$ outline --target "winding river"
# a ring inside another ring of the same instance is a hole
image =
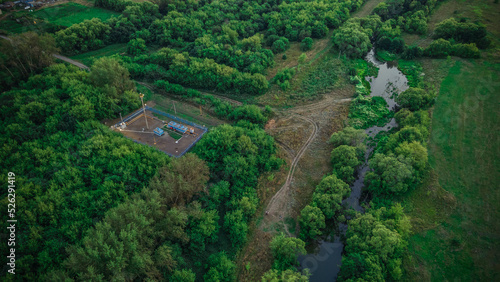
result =
[[[342,253],[344,246],[339,236],[335,236],[332,242],[331,238],[325,241],[320,241],[307,255],[299,256],[299,261],[302,269],[309,268],[311,274],[310,281],[335,281],[339,272],[342,258]],[[388,105],[389,109],[394,110],[396,103],[393,96],[394,92],[400,93],[408,88],[407,78],[397,67],[393,62],[381,62],[376,59],[374,48],[366,55],[365,60],[373,64],[379,69],[376,77],[365,77],[366,80],[370,82],[371,91],[370,95],[383,97]],[[351,195],[343,201],[349,206],[359,212],[365,212],[360,203],[360,199],[364,184],[365,175],[369,168],[368,163],[368,159],[374,148],[373,146],[368,146],[365,156],[365,161],[358,170],[357,178],[351,187]],[[374,137],[380,132],[389,130],[397,125],[394,118],[381,127],[375,126],[366,129],[365,131],[370,137]],[[340,223],[339,228],[340,234],[345,234],[348,225]]]

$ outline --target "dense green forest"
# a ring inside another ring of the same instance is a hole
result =
[[[143,281],[247,281],[254,263],[245,253],[268,212],[264,210],[270,200],[268,182],[285,169],[292,173],[300,150],[283,144],[269,124],[299,115],[287,107],[273,108],[254,99],[272,92],[275,99],[294,99],[292,94],[307,77],[316,88],[334,75],[325,75],[315,61],[326,60],[323,51],[335,61],[334,79],[346,82],[338,92],[347,91],[350,96],[347,119],[338,121],[342,129],[332,133],[332,127],[320,128],[329,135],[318,142],[329,152],[317,158],[325,159],[329,172],[316,181],[312,177],[307,180],[309,194],[291,217],[279,220],[295,223],[286,232],[272,225],[266,248],[270,263],[253,278],[262,281],[308,281],[311,273],[300,266],[298,259],[311,246],[335,233],[340,224],[345,224],[347,230],[341,237],[344,247],[338,281],[363,281],[406,280],[415,220],[408,213],[410,196],[428,184],[435,172],[431,162],[433,108],[440,90],[423,72],[423,62],[434,60],[450,62],[451,56],[472,64],[497,46],[484,22],[465,17],[451,17],[430,23],[430,18],[445,1],[384,0],[361,16],[355,16],[369,1],[359,0],[186,1],[172,0],[133,1],[129,0],[96,0],[88,4],[114,16],[82,20],[68,26],[46,23],[29,32],[17,34],[8,30],[1,32],[10,38],[0,40],[0,141],[3,147],[0,179],[7,184],[9,172],[16,174],[16,275],[6,275],[5,281]],[[221,123],[212,127],[187,154],[179,158],[171,157],[159,150],[133,141],[109,129],[109,122],[140,108],[139,84],[148,89],[147,101],[156,95],[191,107]],[[391,111],[383,97],[370,96],[370,82],[364,77],[377,75],[377,69],[362,58],[374,47],[379,60],[398,61],[398,67],[408,78],[408,89],[394,96],[398,106]],[[366,157],[369,168],[364,179],[363,202],[364,212],[350,210],[345,203]],[[89,59],[89,69],[61,63],[51,54],[83,55],[120,45],[112,54]],[[398,125],[371,138],[365,131],[368,127],[385,125],[393,117]],[[8,189],[0,192],[2,207],[9,204]],[[10,246],[1,243],[2,254],[9,253]],[[410,36],[418,36],[420,41],[405,43]],[[286,175],[275,183],[286,186]],[[300,53],[287,58],[293,48]],[[1,217],[6,223],[9,215],[4,212]]]

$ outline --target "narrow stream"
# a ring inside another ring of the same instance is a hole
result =
[[[333,242],[327,241],[321,241],[306,255],[298,257],[302,269],[309,268],[311,274],[310,281],[336,281],[337,276],[341,266],[342,253],[344,246],[339,236],[335,236]],[[405,75],[398,69],[396,65],[390,62],[382,63],[375,58],[375,52],[373,48],[366,56],[365,60],[372,63],[379,69],[376,77],[365,77],[366,80],[370,82],[371,90],[370,95],[383,97],[387,102],[389,109],[393,110],[396,105],[393,95],[394,92],[400,93],[408,88],[407,79]],[[360,203],[360,198],[364,184],[365,175],[369,168],[368,163],[368,159],[374,148],[373,146],[368,146],[365,156],[365,161],[358,170],[357,178],[351,187],[351,195],[343,201],[358,212],[365,212]],[[374,137],[380,132],[389,130],[397,125],[394,118],[381,127],[377,126],[370,127],[365,130],[369,137]],[[340,233],[345,234],[348,225],[340,223],[339,226]]]

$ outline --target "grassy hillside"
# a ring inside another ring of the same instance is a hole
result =
[[[411,280],[423,280],[498,281],[500,277],[499,271],[500,225],[500,193],[498,186],[500,175],[498,168],[500,164],[498,134],[499,129],[498,112],[500,84],[497,79],[500,74],[500,64],[494,64],[478,61],[467,62],[457,61],[442,82],[432,118],[432,134],[430,142],[430,162],[437,175],[437,181],[428,180],[432,185],[425,185],[411,197],[408,205],[414,209],[412,216],[422,223],[414,229],[418,232],[411,237],[410,242],[411,266],[407,266]]]

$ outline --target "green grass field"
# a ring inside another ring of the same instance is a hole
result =
[[[15,34],[30,31],[36,31],[41,33],[46,32],[53,32],[53,29],[57,26],[63,26],[67,27],[85,20],[94,18],[98,18],[104,21],[112,17],[120,15],[119,13],[99,8],[89,7],[75,3],[66,3],[59,5],[45,8],[31,12],[24,10],[18,11],[0,21],[0,29]]]
[[[429,147],[430,163],[434,171],[425,184],[410,195],[406,205],[413,220],[415,234],[410,238],[409,245],[410,256],[405,263],[409,280],[416,281],[428,280],[437,281],[500,281],[500,193],[498,186],[500,178],[500,166],[498,134],[500,127],[498,122],[499,114],[498,110],[500,85],[498,78],[500,74],[500,63],[493,64],[481,61],[457,61],[443,80],[433,113],[432,124],[432,132]]]
[[[71,59],[79,61],[88,66],[91,66],[95,60],[102,57],[109,56],[116,54],[125,53],[127,48],[126,45],[128,44],[112,44],[100,49],[80,54],[70,57]]]
[[[100,8],[84,6],[76,3],[68,3],[60,5],[54,6],[38,10],[32,13],[36,17],[43,19],[51,23],[64,26],[70,26],[76,23],[79,23],[92,18],[98,18],[104,21],[112,17],[120,15],[118,13]]]

